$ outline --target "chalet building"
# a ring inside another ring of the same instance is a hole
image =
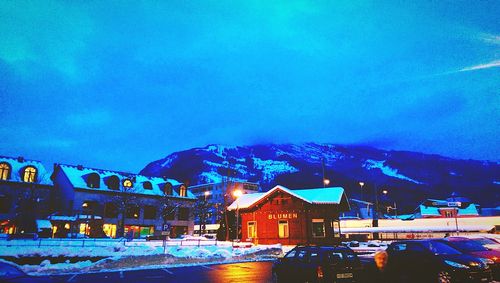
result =
[[[259,184],[250,182],[235,181],[237,182],[230,181],[232,182],[222,182],[203,184],[192,186],[188,188],[195,196],[208,202],[209,206],[208,215],[207,215],[205,224],[218,224],[221,219],[224,208],[235,200],[233,193],[234,191],[238,190],[245,194],[254,193],[259,192]],[[199,218],[195,218],[195,224],[199,225],[201,221]]]
[[[185,185],[172,179],[145,176],[136,174],[89,168],[81,166],[55,164],[52,176],[54,184],[54,189],[57,193],[59,206],[56,213],[49,218],[54,226],[55,233],[63,234],[70,233],[78,233],[90,235],[96,237],[101,233],[111,237],[141,237],[162,234],[166,223],[169,230],[170,236],[174,237],[184,234],[192,234],[194,225],[192,212],[196,197],[189,191]],[[124,235],[120,235],[120,231],[124,231]]]
[[[33,233],[46,234],[50,235],[50,223],[44,219],[50,214],[50,210],[53,204],[53,185],[49,175],[40,161],[28,160],[21,157],[14,158],[10,157],[0,156],[0,233]]]
[[[349,211],[349,204],[343,188],[339,187],[292,190],[282,186],[277,186],[265,193],[244,194],[231,204],[227,209],[235,212],[239,217],[241,225],[241,240],[262,244],[274,244],[279,243],[287,245],[304,244],[331,244],[340,242],[339,216],[341,212]]]

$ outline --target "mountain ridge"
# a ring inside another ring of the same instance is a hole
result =
[[[470,198],[475,202],[485,206],[497,206],[500,198],[500,167],[498,162],[466,159],[456,159],[436,154],[428,154],[409,151],[383,150],[363,145],[344,145],[325,143],[321,144],[311,142],[298,144],[260,144],[249,146],[229,146],[214,144],[171,153],[164,158],[151,162],[140,173],[155,176],[167,176],[192,185],[217,182],[225,180],[258,182],[265,192],[275,185],[280,184],[290,188],[322,187],[323,171],[326,179],[331,181],[330,186],[344,186],[349,197],[368,199],[375,190],[387,189],[392,199],[402,206],[408,208],[413,207],[426,198],[445,198],[454,192]],[[359,182],[365,182],[363,188],[359,187]]]

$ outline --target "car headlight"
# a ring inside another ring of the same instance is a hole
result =
[[[488,258],[479,258],[483,263],[489,265],[493,265],[494,263],[494,261]]]
[[[445,260],[445,263],[453,267],[460,268],[468,269],[469,267],[469,266],[455,262],[447,260]]]

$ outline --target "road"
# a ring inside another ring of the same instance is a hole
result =
[[[223,264],[215,265],[206,265],[186,267],[155,269],[139,270],[115,272],[89,273],[85,274],[58,276],[57,280],[61,278],[63,282],[75,283],[104,282],[126,282],[135,283],[146,282],[150,283],[161,282],[212,282],[223,283],[236,282],[240,283],[251,282],[271,282],[271,270],[272,262],[246,262],[244,263]]]

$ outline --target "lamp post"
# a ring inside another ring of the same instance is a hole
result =
[[[200,224],[200,237],[202,234],[202,232],[205,233],[206,221],[206,216],[208,208],[207,202],[207,198],[210,194],[210,191],[205,191],[204,194],[204,201],[203,206],[201,210]]]
[[[363,200],[363,186],[366,184],[363,182],[359,182],[360,188],[360,196],[362,202]]]
[[[236,199],[236,203],[237,207],[236,212],[236,240],[239,240],[239,197],[244,193],[240,190],[238,189],[233,192],[233,195]]]

